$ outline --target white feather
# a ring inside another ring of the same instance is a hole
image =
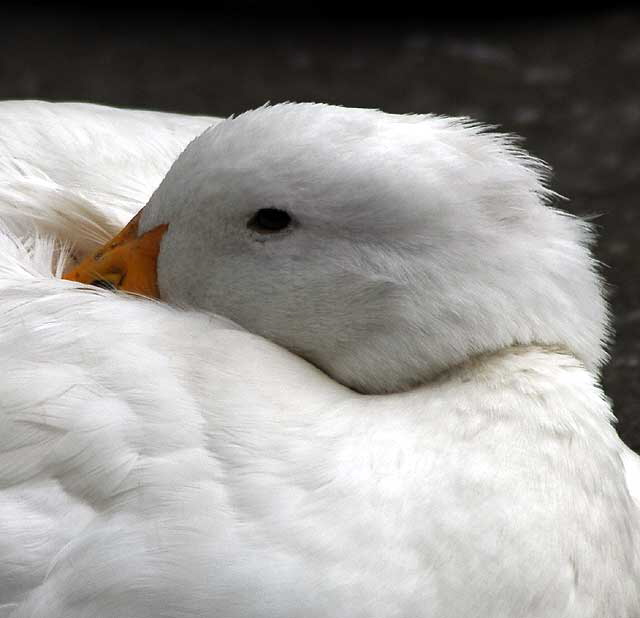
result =
[[[0,219],[19,234],[30,233],[34,228],[75,244],[80,255],[105,242],[143,206],[164,176],[175,158],[193,138],[221,119],[206,117],[192,117],[167,113],[125,110],[89,104],[69,103],[50,104],[42,101],[0,101]]]

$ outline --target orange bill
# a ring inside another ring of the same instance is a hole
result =
[[[168,227],[167,223],[160,225],[142,235],[137,234],[141,210],[119,234],[93,254],[84,259],[77,267],[68,271],[63,275],[63,279],[101,286],[106,286],[155,298],[159,297],[157,282],[157,261],[161,240]]]

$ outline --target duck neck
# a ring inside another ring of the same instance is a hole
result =
[[[576,356],[560,345],[515,345],[490,353],[479,355],[441,373],[436,378],[406,393],[424,408],[425,398],[441,409],[446,416],[478,417],[496,415],[530,426],[532,432],[544,427],[559,434],[573,435],[577,430],[584,435],[589,434],[612,445],[619,440],[612,424],[615,420],[609,402],[602,392],[598,377],[588,370]]]

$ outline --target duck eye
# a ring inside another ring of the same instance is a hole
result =
[[[287,228],[291,223],[291,217],[286,211],[274,208],[265,208],[257,211],[247,223],[247,227],[260,233],[273,233],[281,231]]]
[[[111,282],[106,280],[98,279],[97,279],[90,282],[90,285],[101,288],[114,291],[117,289],[115,285]]]

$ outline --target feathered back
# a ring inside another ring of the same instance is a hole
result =
[[[35,229],[73,244],[78,258],[106,241],[132,217],[146,202],[180,152],[193,138],[221,119],[154,112],[124,110],[97,105],[76,103],[49,103],[41,101],[0,101],[0,219],[15,232],[23,236]]]

